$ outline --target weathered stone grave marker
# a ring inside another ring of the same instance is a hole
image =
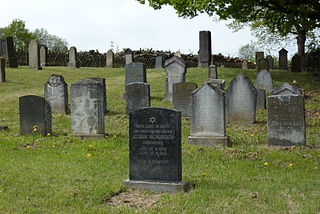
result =
[[[279,69],[282,70],[287,70],[288,68],[288,62],[287,55],[288,51],[286,49],[282,48],[278,53],[279,53]]]
[[[163,68],[164,61],[164,57],[162,56],[157,56],[155,59],[155,68]]]
[[[192,117],[192,92],[197,89],[197,84],[196,84],[192,82],[181,82],[179,83],[174,83],[173,86],[173,96],[172,100],[173,108],[181,112],[181,115],[184,117]]]
[[[217,67],[214,65],[210,65],[209,67],[208,78],[214,79],[218,79]]]
[[[126,85],[126,114],[130,114],[129,113],[145,107],[149,107],[150,105],[150,85],[146,83],[138,82],[134,82]]]
[[[210,79],[207,79],[206,83],[210,83],[210,85],[212,85],[220,89],[224,90],[225,84],[225,80],[221,79],[214,79],[208,78]]]
[[[125,65],[125,85],[130,84],[128,83],[138,82],[147,83],[146,68],[144,64],[142,63],[131,63]]]
[[[267,55],[266,58],[266,59],[268,62],[269,71],[270,70],[274,70],[274,60],[272,56],[271,55]]]
[[[40,66],[47,66],[47,60],[48,52],[48,48],[44,45],[40,45]]]
[[[200,31],[199,34],[199,47],[198,62],[198,66],[201,67],[209,67],[209,64],[210,66],[212,60],[211,41],[211,32],[209,31]]]
[[[93,81],[97,82],[97,83],[101,84],[102,92],[101,91],[101,96],[103,112],[106,114],[108,112],[107,107],[107,100],[106,83],[106,79],[104,78],[94,77],[90,77],[92,78],[83,79],[82,81],[86,82]]]
[[[295,85],[290,84],[286,82],[283,83],[283,84],[275,88],[271,91],[271,95],[290,95],[294,94],[301,95],[303,94],[301,89]]]
[[[6,59],[4,57],[0,57],[0,82],[6,82],[6,75],[5,71]]]
[[[297,54],[296,54],[292,57],[291,64],[291,71],[294,72],[301,72],[302,70],[302,62],[301,57]]]
[[[125,59],[125,63],[126,65],[132,63],[133,63],[134,59],[134,55],[133,51],[129,48],[128,48],[124,51]]]
[[[243,62],[242,60],[241,68],[244,69],[248,69],[248,63],[245,59]]]
[[[257,66],[258,64],[258,63],[260,59],[264,59],[264,52],[262,51],[257,51],[255,55],[255,59]]]
[[[265,109],[266,107],[266,90],[257,88],[256,91],[257,89],[257,101],[256,108],[261,108]]]
[[[78,68],[80,67],[79,65],[77,51],[76,47],[72,46],[71,48],[70,46],[69,53],[69,58],[68,67],[74,68]]]
[[[114,66],[114,54],[112,50],[108,50],[108,52],[106,54],[106,67],[109,68],[113,68]]]
[[[43,68],[40,65],[40,47],[37,41],[35,40],[31,40],[31,43],[30,41],[28,50],[29,56],[29,67],[37,70],[41,70]]]
[[[7,38],[0,39],[0,56],[4,57],[6,60],[6,67],[15,68],[19,67],[18,66],[16,54],[16,51],[14,45],[13,37],[5,37]]]
[[[269,63],[267,59],[263,58],[264,59],[259,59],[257,63],[257,71],[265,70],[269,71]]]
[[[272,77],[270,72],[265,69],[261,69],[257,74],[256,81],[256,88],[263,89],[269,92],[273,89],[273,82]]]

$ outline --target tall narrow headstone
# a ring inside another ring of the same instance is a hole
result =
[[[109,68],[113,68],[114,66],[114,54],[112,50],[108,50],[108,52],[106,54],[106,67]]]
[[[272,56],[271,55],[267,55],[269,56],[266,56],[266,61],[267,59],[268,63],[269,70],[274,70],[274,60]]]
[[[217,67],[214,65],[210,65],[209,67],[208,78],[214,79],[218,79]]]
[[[291,64],[291,71],[294,72],[301,72],[302,70],[302,62],[301,57],[297,54],[296,54],[292,57]]]
[[[40,45],[40,66],[47,66],[47,62],[48,48],[44,45]]]
[[[301,89],[295,85],[287,83],[288,82],[284,82],[283,84],[275,88],[271,91],[271,95],[292,95],[296,94],[297,95],[301,95],[303,94]]]
[[[257,71],[264,70],[262,69],[269,71],[269,63],[267,59],[265,58],[261,59],[259,59],[257,63]]]
[[[187,184],[182,181],[181,133],[181,116],[180,112],[170,109],[152,107],[138,110],[130,113],[129,118],[129,180],[124,181],[124,184],[128,186],[160,191],[174,192],[186,190]]]
[[[6,82],[6,76],[5,71],[6,59],[4,57],[0,57],[0,82]]]
[[[151,106],[150,105],[150,85],[146,83],[138,82],[134,82],[126,85],[126,92],[125,96],[126,104],[126,114],[128,114],[142,108]]]
[[[178,83],[174,83],[173,86],[173,96],[172,100],[173,108],[181,112],[181,115],[184,117],[192,117],[192,92],[197,89],[197,84],[192,82],[182,82]]]
[[[273,81],[270,72],[264,69],[262,69],[257,73],[256,84],[256,88],[263,89],[269,92],[273,89]]]
[[[45,83],[44,96],[46,101],[50,104],[52,112],[55,113],[59,113],[64,114],[68,113],[68,86],[66,82],[64,80],[63,76],[56,74],[52,74],[49,78],[47,82]]]
[[[13,37],[5,37],[7,38],[0,39],[0,56],[4,57],[6,60],[6,67],[15,68],[19,67],[18,66],[16,54],[16,51],[14,45]]]
[[[185,81],[186,69],[186,65],[184,61],[180,58],[176,56],[174,56],[167,60],[166,60],[164,65],[166,72],[166,92],[164,100],[171,101],[172,101],[173,84],[176,83],[183,82]]]
[[[199,34],[199,47],[198,62],[198,66],[201,67],[209,67],[209,66],[211,63],[212,58],[211,43],[211,32],[209,31],[200,31]]]
[[[31,43],[30,41],[28,50],[29,56],[29,67],[37,70],[41,70],[43,68],[40,65],[40,47],[37,41],[35,40],[31,40]]]
[[[279,69],[282,70],[287,70],[288,68],[288,61],[287,57],[288,51],[286,49],[282,48],[278,53],[279,53]]]
[[[128,48],[124,51],[125,59],[125,63],[126,65],[132,63],[133,63],[134,59],[133,52],[130,48]]]
[[[260,59],[264,59],[264,52],[260,51],[258,51],[257,53],[256,51],[255,59],[257,66]]]
[[[125,85],[130,84],[128,83],[138,82],[147,83],[146,68],[144,64],[142,63],[131,63],[125,65]]]
[[[236,77],[232,79],[229,87],[227,91],[226,101],[227,113],[227,119],[229,123],[238,124],[250,124],[255,123],[256,119],[256,106],[257,92],[250,79],[241,73],[236,76]]]
[[[46,102],[44,98],[38,96],[32,95],[25,96],[19,97],[20,125],[20,135],[31,134],[39,134],[44,136],[48,134],[48,133],[52,134],[52,117],[50,105]]]
[[[78,60],[77,51],[76,47],[72,46],[71,48],[70,46],[69,53],[69,58],[68,67],[75,68],[79,68],[79,64]]]
[[[226,136],[226,130],[225,107],[225,92],[217,88],[209,83],[206,84],[192,93],[192,110],[193,114],[191,122],[191,136],[188,137],[188,143],[204,146],[230,146],[231,144],[228,136]]]
[[[163,56],[157,56],[155,59],[155,68],[163,68],[164,58]]]

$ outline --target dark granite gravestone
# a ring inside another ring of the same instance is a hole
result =
[[[13,37],[5,37],[7,38],[0,39],[0,56],[4,57],[6,60],[6,67],[15,68],[19,67],[18,66],[16,55],[16,51],[14,45]]]
[[[35,40],[31,40],[31,43],[30,41],[28,49],[29,57],[29,68],[32,68],[37,70],[41,70],[43,68],[40,65],[40,47],[37,41]]]
[[[155,59],[155,68],[163,68],[164,61],[164,57],[162,56],[157,56]]]
[[[256,88],[263,89],[269,92],[273,89],[273,82],[272,77],[270,72],[265,69],[261,69],[257,74],[256,83]]]
[[[40,45],[40,66],[47,66],[47,62],[48,48],[44,45]]]
[[[173,108],[181,112],[181,115],[184,117],[192,117],[192,92],[197,89],[197,84],[192,82],[182,82],[178,83],[174,83],[173,86],[173,95],[172,100]]]
[[[266,59],[268,62],[269,71],[270,70],[274,70],[274,60],[272,56],[271,55],[267,55],[266,58]]]
[[[258,63],[260,59],[264,59],[264,52],[258,51],[257,53],[256,51],[255,60],[255,61],[258,66]]]
[[[292,95],[296,94],[297,95],[301,95],[303,94],[301,89],[295,85],[290,84],[286,82],[283,83],[283,84],[275,88],[271,91],[271,95]]]
[[[209,67],[209,66],[211,63],[212,58],[211,43],[211,32],[209,31],[200,31],[199,34],[199,47],[198,62],[198,66],[201,67]]]
[[[68,67],[75,68],[79,68],[80,66],[78,60],[77,50],[76,47],[72,46],[71,48],[70,46],[69,53],[69,58]]]
[[[133,63],[134,59],[134,55],[133,51],[129,48],[128,48],[124,51],[125,59],[125,63],[126,65],[132,63]]]
[[[288,68],[288,64],[287,55],[288,51],[286,49],[282,48],[278,53],[279,53],[279,69],[282,70],[287,70]]]
[[[113,68],[114,66],[114,54],[112,50],[108,50],[108,52],[106,54],[106,67],[109,68]]]
[[[257,63],[257,71],[265,70],[269,71],[269,63],[267,59],[263,58],[264,59],[259,59]]]
[[[147,83],[146,68],[144,64],[142,63],[131,63],[125,65],[125,85],[130,84],[128,83],[138,82]]]
[[[268,97],[268,145],[285,146],[306,145],[306,132],[305,113],[304,100],[303,96],[299,95],[273,95]]]
[[[302,62],[301,57],[297,54],[296,54],[292,57],[291,64],[291,71],[294,72],[301,72],[302,70]]]
[[[5,71],[6,59],[4,57],[0,57],[0,82],[6,82],[6,76]]]
[[[217,68],[215,65],[210,65],[209,67],[208,78],[214,79],[218,79]]]
[[[59,113],[64,114],[68,113],[68,86],[66,82],[64,80],[63,76],[56,74],[52,74],[49,78],[47,82],[45,83],[44,96],[46,101],[50,104],[52,112],[55,113]]]
[[[258,89],[256,89],[257,91],[257,99],[256,108],[260,108],[265,109],[266,107],[266,91],[263,89],[256,88]]]
[[[136,82],[132,83],[130,83],[126,85],[126,93],[125,97],[126,103],[126,114],[130,114],[129,113],[145,107],[149,107],[150,105],[150,85],[146,83]]]
[[[157,191],[163,191],[174,192],[186,190],[187,184],[181,181],[182,177],[181,139],[181,116],[180,112],[171,109],[151,107],[138,110],[129,114],[129,179],[123,183],[128,186],[149,189]]]
[[[50,105],[46,102],[44,98],[38,96],[32,95],[25,96],[19,97],[20,124],[20,135],[31,134],[39,134],[44,136],[48,134],[48,133],[52,133],[52,117]]]
[[[225,95],[224,91],[220,89],[209,83],[206,83],[200,88],[193,92],[192,97],[192,108],[191,131],[191,136],[188,137],[188,142],[192,144],[204,146],[222,146],[226,147],[231,145],[229,138],[226,134],[225,106]]]

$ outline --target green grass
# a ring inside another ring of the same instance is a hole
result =
[[[7,69],[7,83],[0,83],[0,125],[9,125],[10,131],[0,133],[0,213],[174,213],[320,213],[320,93],[320,81],[314,78],[311,73],[292,73],[284,71],[272,71],[275,87],[285,81],[289,82],[296,80],[306,93],[307,135],[307,147],[282,148],[267,148],[266,110],[257,110],[257,123],[252,125],[228,125],[227,132],[234,144],[233,148],[206,148],[187,144],[186,140],[189,134],[190,121],[182,118],[183,180],[190,183],[191,189],[188,193],[162,194],[156,205],[142,211],[128,206],[113,207],[105,202],[117,193],[127,189],[121,182],[128,178],[128,122],[122,97],[124,89],[124,69],[88,68],[73,69],[62,67],[46,67],[41,71],[30,70],[27,66],[16,69]],[[89,139],[81,140],[70,136],[70,115],[53,114],[53,137],[29,136],[19,136],[18,98],[28,94],[43,95],[44,84],[52,73],[62,74],[70,87],[71,83],[86,77],[102,77],[107,79],[107,100],[109,112],[105,118],[106,132],[110,135],[105,139]],[[162,101],[164,93],[165,72],[160,69],[151,69],[147,71],[148,81],[151,85],[152,106],[172,107],[170,103]],[[187,81],[194,82],[201,86],[207,77],[207,69],[192,68],[187,71]],[[228,85],[233,77],[243,70],[237,69],[219,68],[219,78],[226,79]],[[254,81],[256,73],[253,69],[243,72]],[[145,191],[146,195],[154,193]],[[92,158],[86,155],[92,153]]]

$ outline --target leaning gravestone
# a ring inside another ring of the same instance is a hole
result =
[[[43,68],[40,65],[40,47],[36,40],[31,40],[31,43],[30,41],[28,50],[29,56],[29,67],[37,70],[41,70]]]
[[[210,65],[209,67],[208,78],[214,79],[218,79],[217,68],[215,65]]]
[[[105,135],[104,126],[104,113],[102,95],[103,92],[102,85],[100,82],[88,79],[84,79],[72,84],[70,91],[71,115],[71,121],[72,131],[76,136],[83,137],[101,137]]]
[[[150,105],[150,85],[146,83],[136,82],[132,83],[130,83],[126,85],[126,110],[126,114],[128,114],[142,108],[151,106]]]
[[[256,113],[256,104],[257,94],[256,90],[251,81],[248,77],[246,77],[241,73],[236,76],[236,77],[232,79],[229,87],[227,91],[226,101],[227,111],[227,119],[229,123],[240,124],[250,124],[255,123]]]
[[[295,85],[290,84],[286,82],[283,83],[283,84],[275,88],[271,91],[271,95],[293,95],[291,94],[301,95],[303,94],[301,89]]]
[[[174,192],[186,190],[187,184],[181,181],[182,179],[181,137],[181,116],[180,112],[171,109],[151,107],[138,110],[130,113],[129,118],[129,180],[124,181],[124,184],[131,187],[135,187],[158,191]]]
[[[40,66],[47,66],[47,62],[48,48],[44,45],[40,45]]]
[[[126,65],[132,63],[133,63],[134,59],[133,52],[130,48],[128,48],[124,51],[125,59],[125,63]]]
[[[155,68],[163,68],[164,58],[163,56],[157,56],[155,59]]]
[[[14,45],[13,37],[5,37],[7,38],[0,39],[0,56],[4,57],[6,60],[6,67],[15,68],[19,67],[18,66],[16,54],[16,51]]]
[[[262,69],[257,73],[256,84],[256,88],[263,89],[269,92],[273,89],[273,82],[272,77],[270,72],[264,69]]]
[[[268,60],[264,58],[265,59],[262,59],[258,60],[257,65],[257,71],[264,70],[270,71],[269,70],[269,64]]]
[[[45,85],[44,94],[45,100],[50,104],[52,112],[55,113],[59,113],[64,114],[68,113],[68,86],[66,82],[64,80],[63,76],[56,74],[52,74],[49,78]]]
[[[125,85],[130,84],[128,83],[138,82],[147,83],[146,70],[146,68],[144,64],[142,63],[131,63],[125,65]]]
[[[164,99],[164,100],[171,101],[172,101],[173,84],[176,83],[183,82],[185,81],[186,69],[186,65],[184,61],[180,58],[176,56],[174,56],[167,60],[166,60],[164,65],[166,72],[166,93]]]
[[[0,57],[0,82],[6,82],[6,78],[5,69],[6,61],[4,57]]]
[[[188,142],[192,144],[204,146],[222,146],[226,147],[231,145],[229,138],[226,134],[225,107],[225,92],[217,88],[209,83],[206,84],[192,93],[192,110],[193,114],[191,122],[191,136],[188,137]]]
[[[44,98],[38,96],[32,95],[26,95],[28,96],[23,96],[19,98],[20,125],[20,135],[31,134],[39,134],[44,136],[48,134],[48,133],[52,134],[52,117],[50,105],[46,102]]]
[[[173,86],[173,95],[172,100],[173,108],[181,112],[181,115],[184,117],[192,117],[192,92],[197,89],[197,84],[192,82],[182,82],[178,83],[174,83]]]
[[[69,58],[68,67],[75,68],[79,68],[79,64],[78,59],[77,51],[76,47],[72,46],[71,48],[70,46],[69,53]]]
[[[198,66],[201,67],[209,67],[209,66],[211,63],[212,58],[211,47],[211,32],[209,31],[200,31],[199,34],[199,47],[198,62]]]
[[[265,109],[266,107],[266,91],[263,89],[256,88],[258,89],[256,89],[257,91],[257,99],[256,108],[260,108]]]
[[[297,54],[296,54],[292,57],[291,64],[291,71],[294,72],[301,72],[302,70],[302,64],[301,57]]]
[[[266,61],[267,59],[268,63],[269,70],[274,70],[274,60],[272,56],[271,55],[267,55],[269,56],[266,56]]]
[[[108,52],[106,54],[106,67],[109,68],[113,68],[114,66],[114,54],[112,50],[108,50]]]
[[[279,69],[282,70],[287,70],[288,68],[288,64],[287,55],[288,51],[286,49],[282,48],[278,53],[279,53]]]

